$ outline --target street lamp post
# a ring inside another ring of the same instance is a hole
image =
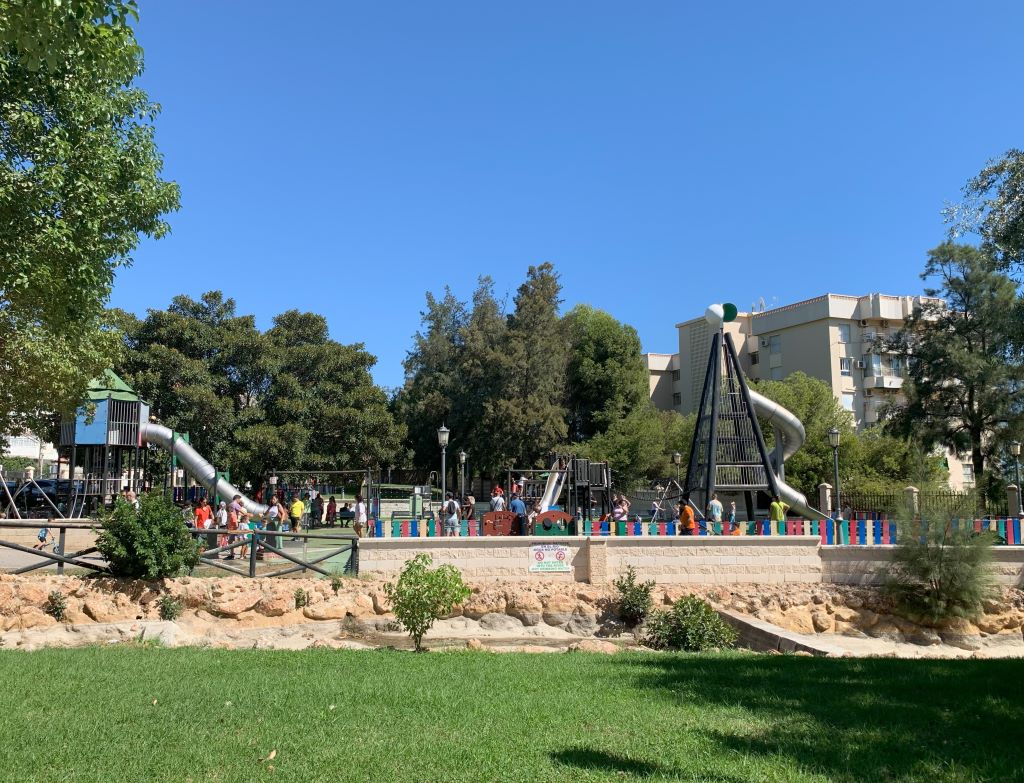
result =
[[[1014,458],[1015,468],[1015,482],[1018,489],[1018,499],[1021,497],[1020,465],[1019,458],[1021,451],[1021,442],[1017,440],[1010,441],[1010,451]],[[1018,508],[1024,507],[1018,500]]]
[[[460,498],[466,497],[465,482],[465,467],[467,456],[466,452],[464,450],[460,450],[459,454],[460,474]]]
[[[672,461],[675,466],[676,470],[676,483],[679,484],[680,478],[680,469],[682,458],[682,454],[678,451],[676,451],[671,454]]]
[[[450,431],[444,424],[437,430],[438,443],[441,448],[441,490],[442,504],[444,503],[446,495],[446,448],[448,444]]]
[[[839,468],[839,456],[840,432],[836,427],[832,427],[828,432],[829,442],[833,451],[834,486],[833,505],[834,516],[836,519],[840,518],[840,491]]]

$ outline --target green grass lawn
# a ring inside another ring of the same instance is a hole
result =
[[[547,654],[348,652],[321,650],[286,652],[109,647],[0,654],[0,779],[15,781],[584,781],[679,780],[724,783],[789,781],[1024,781],[1024,662],[818,659],[730,654],[698,656]]]

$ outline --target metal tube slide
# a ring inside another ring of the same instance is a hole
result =
[[[140,428],[140,436],[143,443],[151,443],[173,453],[179,459],[186,470],[212,494],[215,493],[228,499],[240,494],[244,506],[251,514],[261,515],[268,510],[268,506],[255,502],[240,492],[230,483],[222,478],[217,480],[215,468],[186,442],[182,440],[173,440],[173,431],[162,425],[150,423],[143,423]]]
[[[807,437],[803,424],[792,412],[760,394],[753,389],[749,389],[750,400],[758,416],[767,420],[773,427],[777,437],[781,437],[783,442],[783,460],[788,459],[799,450]],[[780,497],[791,509],[807,519],[822,519],[828,516],[808,505],[806,497],[800,492],[777,478],[777,484]]]
[[[553,464],[547,480],[545,490],[541,500],[541,504],[540,509],[542,513],[550,509],[555,503],[561,493],[567,475],[567,471],[558,469],[558,461],[556,460]]]

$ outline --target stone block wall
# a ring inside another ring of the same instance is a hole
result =
[[[817,551],[821,541],[815,536],[788,536],[784,537],[686,537],[664,538],[645,537],[608,539],[608,582],[632,566],[640,579],[666,583],[705,584],[821,582],[822,563]]]
[[[582,537],[495,537],[426,538],[396,538],[362,539],[359,544],[359,574],[376,574],[388,580],[396,577],[407,560],[422,552],[432,555],[434,565],[449,564],[456,566],[465,578],[473,581],[500,580],[589,581],[587,539]],[[570,573],[529,573],[530,547],[534,544],[563,544],[569,548]]]
[[[822,567],[822,581],[836,584],[857,585],[878,585],[883,583],[885,569],[889,563],[892,547],[884,546],[822,546],[819,550]],[[998,546],[993,548],[993,569],[997,583],[1007,587],[1019,587],[1024,585],[1024,546]]]
[[[492,579],[535,581],[571,581],[607,584],[622,575],[630,565],[636,570],[639,578],[669,584],[706,584],[821,582],[821,560],[817,553],[819,538],[803,537],[754,538],[738,537],[623,538],[617,537],[491,537],[448,539],[363,539],[360,543],[360,574],[376,574],[388,580],[397,575],[404,562],[420,552],[432,554],[435,564],[448,563],[457,566],[466,578],[476,581]],[[569,547],[570,573],[530,573],[530,547],[534,544],[560,544]]]

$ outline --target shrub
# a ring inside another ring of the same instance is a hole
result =
[[[332,576],[330,582],[331,588],[336,596],[343,584],[343,580],[341,576],[336,574]]]
[[[431,570],[432,559],[430,555],[419,554],[405,563],[396,584],[385,584],[385,593],[393,608],[397,620],[409,634],[417,651],[422,650],[421,639],[436,620],[448,615],[454,607],[468,597],[471,591],[464,583],[458,570],[450,565],[443,565]]]
[[[66,618],[67,600],[65,596],[59,591],[56,590],[49,593],[47,600],[43,607],[45,612],[59,622],[63,622]]]
[[[302,588],[297,588],[293,593],[296,608],[300,609],[308,605],[310,600],[309,592]]]
[[[715,648],[726,648],[734,646],[738,637],[736,630],[726,623],[706,601],[691,595],[680,599],[669,609],[651,613],[646,623],[644,643],[651,648],[699,652]]]
[[[160,619],[167,621],[175,621],[180,615],[183,608],[182,603],[168,594],[163,594],[157,602]]]
[[[139,510],[119,498],[112,511],[102,517],[104,528],[97,538],[96,547],[110,564],[112,572],[118,576],[147,579],[156,579],[175,576],[194,567],[198,561],[198,545],[184,525],[180,510],[168,499],[158,492],[142,494],[139,500]]]
[[[650,611],[653,603],[651,594],[655,584],[654,580],[637,584],[635,568],[629,566],[625,575],[612,583],[620,595],[617,602],[619,614],[625,622],[631,626],[636,626],[644,620]]]
[[[953,618],[975,619],[983,612],[983,600],[988,597],[994,585],[990,567],[994,534],[988,532],[979,534],[964,528],[954,529],[952,518],[931,519],[930,524],[905,520],[900,523],[900,543],[894,548],[891,564],[886,574],[884,589],[901,611],[910,618],[929,624],[935,624]]]

